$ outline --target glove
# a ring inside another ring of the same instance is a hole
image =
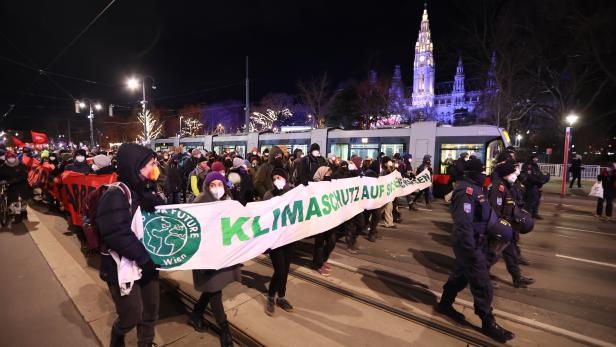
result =
[[[155,272],[161,266],[155,263],[150,259],[145,263],[141,264],[140,267],[141,268],[143,273],[151,273]]]
[[[151,212],[155,212],[155,206],[161,204],[161,203],[159,199],[155,194],[149,193],[145,193],[142,199],[141,198],[140,206],[143,211],[153,213]]]

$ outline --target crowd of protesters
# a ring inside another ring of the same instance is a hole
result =
[[[124,334],[136,326],[140,346],[153,346],[154,326],[158,317],[159,287],[157,265],[151,259],[146,249],[131,229],[132,216],[138,207],[145,211],[154,211],[154,206],[166,204],[198,203],[232,199],[244,205],[282,195],[294,187],[308,183],[363,176],[376,177],[398,171],[402,177],[411,179],[425,170],[433,173],[431,155],[424,155],[420,164],[414,170],[412,153],[396,154],[390,157],[381,152],[377,158],[363,158],[353,154],[347,162],[333,154],[323,154],[317,143],[311,145],[307,154],[298,149],[290,153],[286,146],[273,146],[262,151],[254,147],[245,157],[233,152],[217,153],[197,148],[174,147],[156,152],[137,144],[124,144],[116,151],[89,150],[85,148],[55,151],[25,148],[17,152],[0,146],[0,179],[8,185],[8,200],[11,204],[20,203],[15,213],[14,224],[27,217],[26,203],[34,191],[28,184],[28,170],[37,165],[49,165],[52,180],[67,171],[88,175],[116,174],[120,189],[110,189],[102,195],[93,217],[102,239],[100,276],[108,284],[118,315],[112,329],[111,346],[124,346]],[[321,276],[330,276],[329,258],[339,237],[343,239],[347,251],[354,254],[360,251],[358,239],[363,234],[368,242],[375,242],[382,237],[378,227],[395,228],[401,221],[401,201],[406,201],[410,210],[417,210],[417,203],[423,201],[429,211],[432,207],[433,194],[430,187],[411,195],[397,199],[379,208],[364,211],[334,228],[314,236],[313,267]],[[536,218],[541,218],[538,214],[541,186],[546,182],[533,158],[522,164],[517,162],[512,148],[498,156],[492,179],[498,186],[494,194],[510,192],[508,198],[527,209]],[[229,284],[240,279],[240,265],[216,270],[193,270],[194,286],[201,294],[187,322],[199,332],[208,329],[203,314],[209,303],[220,330],[221,345],[229,346],[233,344],[222,300],[222,290]],[[274,271],[267,292],[265,311],[269,316],[275,314],[276,307],[292,313],[293,307],[286,295],[286,285],[291,261],[296,245],[292,243],[268,251]],[[465,181],[471,173],[476,175],[481,166],[472,154],[464,153],[457,160],[445,162],[453,191],[445,196],[446,203],[456,199],[456,189],[469,183]],[[518,265],[528,263],[522,255],[515,239],[502,253],[517,288],[532,284],[533,280],[521,275]],[[117,256],[128,258],[141,270],[142,276],[130,289],[118,283]],[[601,208],[606,203],[606,214],[611,217],[613,199],[616,189],[616,162],[612,168],[601,173],[598,179],[603,183],[605,198],[600,201]],[[52,207],[62,207],[43,192],[39,192],[41,199]],[[440,310],[446,314],[456,316],[445,303]],[[495,209],[502,204],[502,196],[494,200]],[[489,258],[489,267],[495,262],[495,257]]]

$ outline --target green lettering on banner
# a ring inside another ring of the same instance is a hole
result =
[[[382,197],[382,196],[384,192],[385,188],[383,184],[379,185],[379,198]]]
[[[360,198],[359,191],[360,190],[358,186],[356,186],[354,187],[355,197],[353,201],[355,202],[359,201]]]
[[[335,196],[332,192],[331,194],[330,192],[329,197],[332,207],[333,211],[337,211],[337,210],[339,207],[338,203],[334,201],[335,197]]]
[[[325,216],[326,215],[330,214],[331,210],[331,205],[329,200],[329,196],[326,194],[321,197],[323,207],[322,212]]]
[[[362,198],[361,198],[362,200],[371,198],[369,197],[369,193],[368,188],[365,184],[363,187],[362,194]]]
[[[307,211],[305,220],[310,220],[313,215],[316,215],[317,217],[321,217],[322,215],[318,202],[316,197],[311,197],[309,203],[308,209]]]
[[[273,210],[273,213],[274,217],[271,229],[273,231],[277,230],[278,226],[278,222],[280,215],[280,210],[281,209],[277,208]]]
[[[223,239],[223,245],[227,246],[231,244],[233,236],[236,235],[240,241],[245,241],[249,239],[249,238],[244,232],[242,228],[243,224],[251,218],[249,217],[239,217],[231,226],[229,217],[221,218],[221,227]]]
[[[290,205],[285,206],[282,213],[282,227],[287,226],[287,218],[292,226],[294,224],[297,222],[303,222],[303,204],[302,200],[297,200],[293,202],[293,208],[291,211]]]
[[[269,232],[269,228],[261,229],[260,222],[259,224],[260,216],[255,216],[252,221],[252,225],[253,237],[255,238],[262,235],[266,234]]]
[[[379,194],[379,186],[371,186],[370,189],[370,197],[371,199],[375,199],[378,198]]]

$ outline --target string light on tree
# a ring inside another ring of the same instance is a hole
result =
[[[203,126],[203,124],[197,119],[189,117],[183,117],[182,123],[181,136],[187,136],[191,137],[194,136],[199,135]]]
[[[282,109],[278,111],[273,110],[268,108],[264,113],[258,112],[253,112],[250,121],[250,132],[269,130],[273,129],[274,122],[289,118],[293,116],[293,113],[287,108]]]
[[[138,136],[138,141],[145,142],[144,130],[146,130],[146,124],[147,126],[147,135],[149,140],[159,138],[162,133],[162,124],[158,118],[147,109],[141,112],[140,112],[138,116],[138,120],[142,126],[141,128],[141,132]]]

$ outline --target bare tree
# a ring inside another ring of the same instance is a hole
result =
[[[330,82],[327,73],[325,73],[317,78],[313,78],[308,81],[302,81],[298,82],[299,95],[302,101],[306,106],[311,114],[317,122],[320,127],[325,123],[324,119],[328,113],[328,107],[330,102],[329,87]]]

